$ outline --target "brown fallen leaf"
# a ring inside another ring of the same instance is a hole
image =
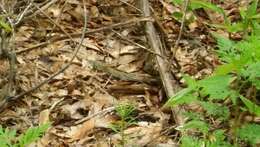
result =
[[[48,109],[44,109],[46,110],[41,111],[39,117],[39,124],[44,124],[49,122],[50,121],[49,117],[50,113],[50,110]]]
[[[95,125],[95,123],[94,119],[91,119],[85,122],[81,125],[71,127],[71,132],[68,132],[71,134],[71,138],[70,141],[72,142],[78,140],[83,139],[88,132],[89,134],[91,130],[94,129]]]
[[[125,136],[130,139],[127,140],[127,142],[126,146],[133,146],[131,145],[140,146],[144,146],[148,143],[152,141],[156,136],[160,136],[160,132],[162,129],[161,124],[157,123],[143,123],[147,125],[145,126],[140,126],[129,128],[128,129],[124,131]],[[122,137],[119,132],[119,134],[112,135],[112,141],[115,145],[116,144],[119,142],[117,141],[122,139]]]

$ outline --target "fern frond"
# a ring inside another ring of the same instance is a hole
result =
[[[41,125],[37,127],[33,127],[28,129],[25,133],[19,136],[19,143],[20,147],[24,147],[29,144],[37,140],[38,138],[39,140],[39,137],[43,135],[43,134],[50,126],[50,124],[48,123]]]

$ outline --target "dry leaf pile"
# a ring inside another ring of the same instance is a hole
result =
[[[136,123],[125,130],[128,135],[128,145],[144,146],[146,145],[175,146],[176,133],[168,129],[174,125],[171,113],[165,113],[159,109],[166,99],[154,59],[154,53],[150,53],[142,22],[137,21],[142,18],[137,0],[86,0],[87,14],[87,31],[93,30],[118,23],[123,23],[133,19],[132,23],[87,34],[76,58],[70,67],[51,81],[33,92],[16,101],[1,113],[0,121],[3,126],[13,128],[23,133],[26,128],[50,121],[52,126],[41,140],[36,145],[41,146],[110,146],[120,144],[121,135],[110,130],[110,124],[118,119],[114,110],[115,106],[122,102],[131,102],[137,107]],[[38,13],[27,15],[15,32],[14,40],[17,59],[16,87],[17,93],[28,90],[62,68],[71,59],[74,49],[78,45],[74,42],[80,42],[80,36],[84,22],[84,12],[81,0],[59,0],[49,5],[50,1],[38,0],[34,3],[44,9]],[[190,74],[197,78],[210,74],[218,63],[217,59],[212,53],[210,46],[213,42],[206,32],[210,31],[199,19],[207,19],[202,16],[187,27],[184,32],[176,53],[176,59],[180,67],[178,71],[172,71],[178,79],[181,72]],[[156,0],[150,3],[157,20],[158,28],[161,37],[165,42],[165,53],[169,58],[180,28],[180,23],[171,17],[171,13],[180,9],[171,5],[170,1]],[[0,65],[1,77],[6,77],[8,73],[8,62],[3,59]],[[52,21],[58,24],[67,32],[73,36],[73,42]],[[217,20],[215,15],[211,15],[209,20]],[[203,14],[212,14],[204,12]]]

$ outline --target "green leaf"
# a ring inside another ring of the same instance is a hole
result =
[[[223,9],[219,7],[212,3],[206,1],[196,0],[191,0],[191,6],[193,10],[195,9],[202,8],[211,10],[221,14],[224,18],[225,22],[227,22],[227,18]]]
[[[252,145],[254,145],[258,143],[260,143],[260,125],[258,124],[247,124],[243,126],[241,127],[243,128],[238,129],[238,130],[237,134],[240,139],[247,141]]]
[[[197,5],[202,7],[208,9],[212,10],[221,14],[224,14],[224,10],[221,8],[212,3],[206,1],[196,0],[191,0],[191,2],[193,5]]]
[[[237,71],[237,67],[232,63],[228,64],[225,64],[218,66],[214,72],[214,75],[224,75]]]
[[[253,15],[249,18],[252,19],[259,19],[260,18],[260,14],[256,14],[254,15]]]
[[[247,78],[259,91],[260,89],[260,69],[259,71],[260,67],[260,62],[256,62],[256,63],[251,64],[241,72],[242,76]]]
[[[12,29],[9,24],[5,22],[0,18],[0,28],[3,28],[6,32],[10,33],[8,32],[12,32]]]
[[[247,108],[249,112],[256,115],[256,116],[260,116],[260,106],[259,106],[256,104],[252,102],[246,98],[241,95],[240,98]]]
[[[196,90],[194,89],[197,89],[198,85],[196,81],[197,80],[195,80],[191,77],[187,75],[184,75],[183,77],[188,86],[188,88]]]
[[[204,134],[207,134],[209,130],[209,126],[206,122],[197,120],[194,120],[190,121],[185,124],[184,125],[181,129],[181,130],[186,131],[190,129],[196,129],[200,132]]]
[[[239,32],[244,30],[245,29],[244,26],[243,22],[235,22],[231,24],[227,24],[226,27],[227,31],[233,33]]]
[[[181,104],[187,104],[192,102],[196,100],[198,98],[192,94],[193,90],[194,89],[188,88],[186,88],[182,90],[177,93],[176,94],[176,95],[172,97],[166,102],[165,106],[168,107],[174,107]]]
[[[252,4],[251,4],[247,10],[246,15],[247,18],[249,18],[256,14],[257,12],[257,8],[258,0],[253,0]]]
[[[223,120],[229,119],[228,118],[230,114],[228,107],[214,103],[210,102],[200,102],[200,103],[204,110],[206,110],[207,114],[218,117]]]
[[[214,75],[216,76],[212,76],[199,81],[198,80],[199,86],[203,89],[199,92],[205,96],[209,95],[209,99],[214,100],[214,99],[218,99],[222,100],[226,98],[230,95],[230,90],[229,85],[232,79],[233,78],[229,75]]]
[[[233,147],[230,143],[226,142],[225,139],[226,138],[224,134],[224,130],[217,130],[213,132],[210,136],[211,139],[209,141],[208,139],[205,146],[208,147]]]
[[[208,9],[216,12],[221,14],[222,16],[223,14],[224,19],[227,24],[228,20],[223,9],[212,3],[208,2],[204,0],[191,0],[188,6],[189,9],[194,10],[201,8]],[[184,0],[172,0],[172,1],[175,5],[177,5],[175,4],[180,5],[184,3]]]
[[[131,118],[135,109],[134,105],[126,103],[120,103],[122,104],[118,104],[115,109],[115,110],[118,116],[119,115],[121,118],[121,119],[126,120]]]
[[[203,118],[203,117],[200,113],[192,112],[184,112],[183,115],[189,119],[192,120],[202,120]]]
[[[260,26],[259,22],[258,22],[254,20],[253,19],[252,24],[253,32],[252,30],[253,34],[253,35],[260,36]],[[259,15],[259,17],[260,17],[260,16]]]
[[[195,137],[187,136],[185,136],[181,138],[181,143],[180,147],[201,147],[205,144],[204,141],[199,139]]]
[[[237,105],[237,101],[240,96],[239,92],[235,90],[231,90],[230,98],[233,104],[236,105]]]
[[[241,17],[243,20],[246,19],[246,8],[242,7],[240,9],[239,7],[239,12]]]
[[[225,137],[226,138],[224,134],[224,130],[217,130],[215,131],[214,131],[212,135],[214,136],[214,140],[220,141],[224,141]]]
[[[12,143],[15,139],[16,135],[16,131],[14,130],[10,130],[7,128],[5,129],[1,127],[3,126],[0,126],[0,146],[3,147],[8,147],[13,145]]]
[[[214,33],[212,33],[213,37],[215,37],[217,41],[217,45],[218,49],[217,52],[221,60],[225,62],[230,63],[233,59],[236,56],[237,52],[234,48],[234,45],[235,43],[229,39],[225,37],[224,37],[221,35]]]
[[[173,15],[173,19],[174,17],[177,21],[181,22],[182,18],[182,15],[184,15],[180,12],[173,12],[172,17]]]
[[[230,40],[230,39],[218,34],[214,33],[212,34],[217,40],[217,44],[219,49],[227,51],[229,51],[233,49],[234,49],[234,42]]]
[[[41,125],[37,127],[33,127],[28,129],[25,133],[19,136],[19,143],[20,147],[24,147],[37,140],[38,138],[39,140],[39,137],[43,135],[43,134],[50,126],[50,124],[48,123]]]
[[[182,5],[183,0],[172,0],[172,3],[180,5],[181,3]]]
[[[120,128],[123,127],[119,125],[121,124],[117,121],[118,122],[115,122],[109,125],[108,127],[112,130],[117,133],[119,133],[121,129],[126,129],[124,128]]]

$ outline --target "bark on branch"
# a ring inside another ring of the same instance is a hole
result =
[[[177,91],[179,89],[177,83],[174,79],[169,69],[168,63],[162,58],[164,56],[162,50],[162,44],[159,36],[154,26],[153,22],[145,22],[145,24],[146,34],[151,47],[155,53],[161,55],[159,56],[155,56],[155,57],[160,75],[161,80],[163,84],[167,97],[172,97]],[[179,107],[175,107],[172,111],[173,111],[174,118],[177,125],[180,126],[184,124],[184,119],[182,115],[183,110]],[[140,3],[141,10],[143,11],[143,15],[146,17],[151,17],[149,1],[147,0],[141,0]]]

